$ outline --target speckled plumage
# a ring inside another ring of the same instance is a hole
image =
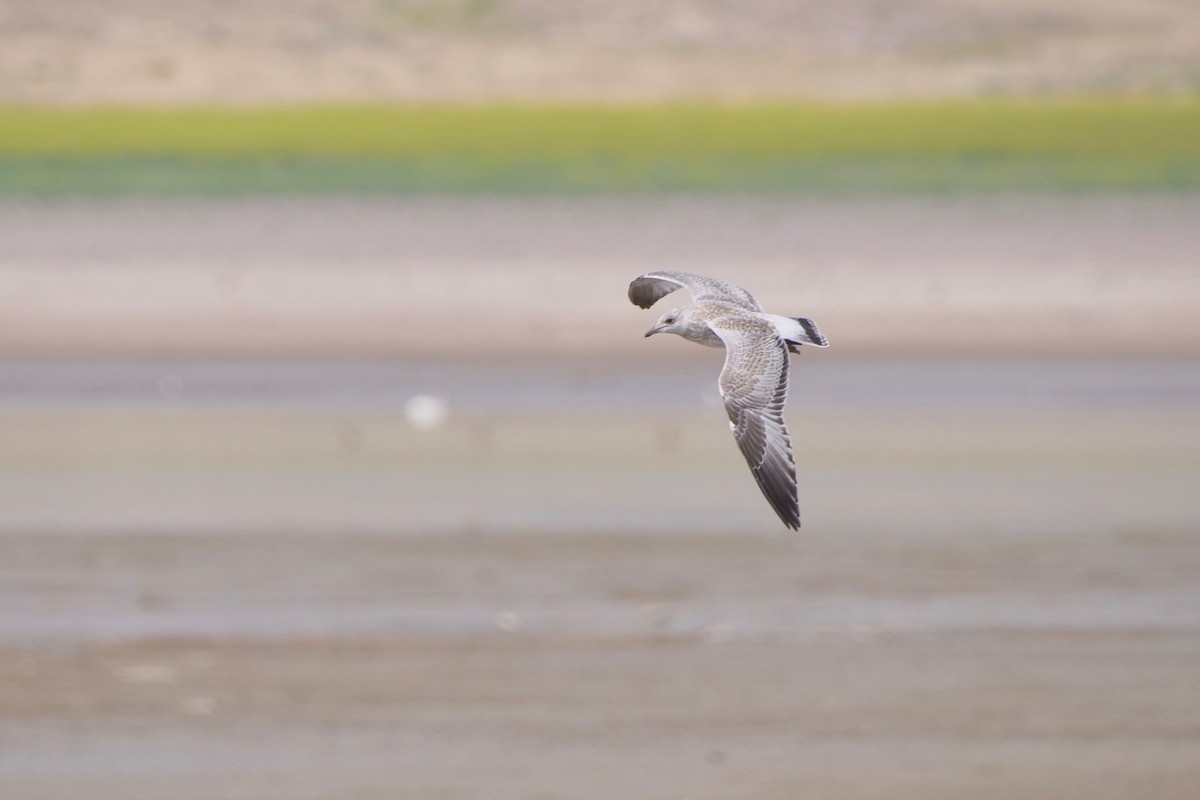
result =
[[[659,271],[641,276],[630,283],[629,291],[630,301],[646,310],[664,296],[682,287],[686,287],[692,294],[697,303],[710,300],[724,302],[753,311],[761,311],[761,305],[744,289],[720,280],[692,273],[675,271]]]
[[[697,302],[681,310],[669,312],[646,335],[662,332],[673,333],[705,346],[725,347],[726,359],[718,383],[735,439],[766,499],[786,526],[795,530],[801,526],[793,448],[783,415],[788,388],[789,352],[804,344],[826,347],[828,343],[811,320],[766,314],[750,294],[739,287],[711,278],[684,272],[666,271],[644,275],[630,283],[629,296],[633,304],[646,308],[681,286],[689,289]]]

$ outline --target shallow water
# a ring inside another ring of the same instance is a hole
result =
[[[398,409],[411,397],[426,393],[444,398],[453,408],[472,413],[542,411],[594,412],[691,410],[720,404],[715,377],[722,361],[719,352],[706,362],[696,359],[684,365],[632,363],[439,363],[428,361],[339,361],[209,362],[168,361],[0,362],[0,409],[228,409],[232,408],[352,411]],[[1200,361],[1129,362],[957,361],[910,361],[830,362],[818,351],[794,360],[789,408],[795,411],[1061,412],[1192,411],[1200,409]]]

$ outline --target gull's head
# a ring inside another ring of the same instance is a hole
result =
[[[677,309],[664,314],[656,323],[656,324],[645,333],[645,338],[658,333],[679,333],[682,329],[684,322],[682,313]]]

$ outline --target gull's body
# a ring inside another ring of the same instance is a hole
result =
[[[701,345],[726,348],[726,358],[718,383],[734,435],[765,497],[788,528],[799,529],[800,519],[793,449],[783,415],[788,388],[789,352],[799,352],[800,345],[826,347],[828,343],[811,320],[767,314],[748,292],[732,284],[687,272],[663,271],[643,275],[629,284],[629,300],[645,309],[678,288],[686,288],[693,294],[694,305],[667,313],[645,335],[670,332]]]

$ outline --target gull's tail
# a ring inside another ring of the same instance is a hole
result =
[[[809,345],[823,348],[828,346],[828,342],[815,323],[811,319],[799,317],[793,318],[774,315],[766,315],[774,324],[779,334],[788,345],[788,349],[793,352],[798,352],[798,345]]]

